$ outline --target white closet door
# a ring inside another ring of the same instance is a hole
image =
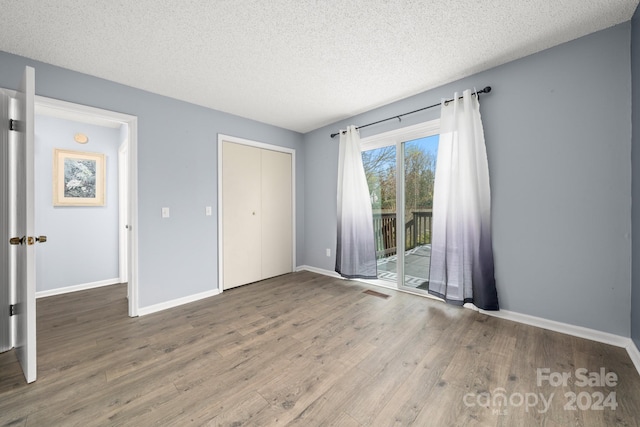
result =
[[[226,289],[261,280],[262,276],[261,271],[261,188],[259,184],[261,177],[261,150],[257,148],[223,141],[223,164],[222,178],[223,192],[222,196],[223,210],[223,282]]]
[[[262,149],[262,169],[261,178],[262,200],[262,223],[261,242],[262,250],[262,279],[292,272],[292,177],[291,154]]]

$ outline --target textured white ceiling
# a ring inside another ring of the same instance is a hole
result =
[[[314,0],[24,0],[18,1],[0,0],[0,8],[5,12],[0,31],[0,50],[6,51],[164,95],[300,132],[305,132],[370,109],[412,95],[630,19],[639,0]]]

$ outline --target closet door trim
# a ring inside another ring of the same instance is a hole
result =
[[[292,252],[292,270],[295,271],[296,265],[296,172],[295,168],[296,162],[296,156],[295,149],[246,139],[223,134],[218,134],[217,143],[218,147],[217,154],[218,159],[217,172],[217,193],[218,249],[218,280],[217,287],[219,292],[224,291],[223,280],[223,258],[224,254],[223,247],[223,221],[222,223],[223,211],[222,201],[223,193],[222,175],[223,167],[223,142],[227,142],[246,145],[258,148],[291,154],[291,208],[292,240],[291,244]]]

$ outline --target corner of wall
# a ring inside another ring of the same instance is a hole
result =
[[[631,338],[640,354],[640,105],[636,105],[636,101],[640,96],[640,6],[635,12],[631,21],[631,65],[632,87],[632,138],[631,151],[632,173],[632,228],[631,255],[632,259],[631,286]]]

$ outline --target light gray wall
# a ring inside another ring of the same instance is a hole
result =
[[[217,215],[205,217],[205,206],[217,207],[217,134],[221,133],[297,149],[297,251],[298,265],[303,263],[304,241],[304,148],[301,134],[129,87],[10,54],[0,51],[0,87],[14,89],[18,86],[25,65],[35,67],[36,94],[77,103],[138,116],[139,235],[139,288],[140,308],[212,290],[217,287]],[[161,207],[171,207],[171,219],[161,219]]]
[[[329,134],[348,124],[362,124],[434,103],[458,90],[490,84],[495,91],[481,99],[493,194],[493,231],[497,281],[501,308],[626,336],[630,334],[631,288],[631,122],[630,23],[626,23],[306,134],[300,134],[12,55],[0,51],[0,87],[16,89],[25,65],[36,67],[36,92],[40,95],[135,115],[139,117],[140,303],[143,307],[210,290],[217,286],[217,246],[216,217],[204,217],[204,205],[216,206],[216,142],[217,132],[297,149],[297,263],[333,270],[335,258],[324,256],[325,248],[335,249],[335,181],[337,166],[337,141],[329,138]],[[402,126],[439,116],[436,110],[403,119]],[[395,121],[363,130],[363,136],[399,127]],[[165,221],[160,218],[160,207],[169,206],[173,217]]]
[[[35,121],[35,203],[37,212],[35,228],[48,236],[47,244],[38,246],[37,256],[36,291],[45,291],[118,278],[118,150],[121,132],[116,128],[111,128],[38,115]],[[106,177],[105,206],[97,207],[83,207],[53,206],[52,188],[53,148],[106,154]],[[89,136],[89,143],[81,145],[74,141],[74,135],[79,132],[84,133]]]
[[[632,136],[632,199],[633,203],[632,210],[632,263],[633,267],[632,274],[631,323],[631,336],[640,351],[640,7],[635,12],[632,20],[631,43],[632,95],[633,102],[632,109],[632,119],[633,125]]]
[[[335,248],[335,212],[338,142],[328,135],[349,124],[360,125],[436,103],[462,89],[492,85],[494,92],[481,97],[481,110],[485,131],[492,189],[493,231],[496,277],[500,304],[503,309],[625,336],[630,334],[631,232],[631,125],[630,22],[579,39],[315,131],[305,135],[306,153],[306,264],[328,270],[334,270],[334,257],[325,257],[325,248]],[[363,130],[363,136],[438,117],[439,111],[418,114]]]

